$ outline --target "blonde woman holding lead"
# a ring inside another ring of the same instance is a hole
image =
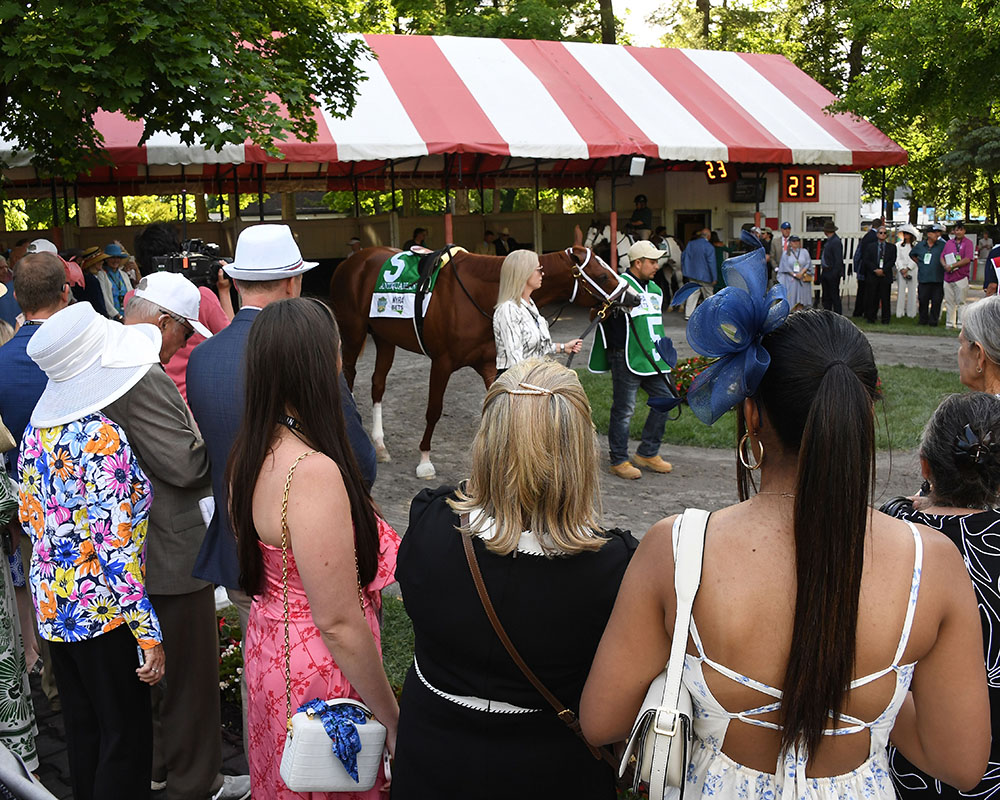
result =
[[[526,359],[553,354],[579,353],[582,347],[582,339],[575,339],[562,343],[553,343],[546,320],[540,313],[531,298],[531,294],[542,286],[543,272],[537,254],[529,250],[516,250],[505,257],[501,270],[499,295],[493,318],[493,327],[497,353],[496,362],[498,374]]]

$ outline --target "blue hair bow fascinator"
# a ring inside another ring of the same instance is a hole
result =
[[[722,266],[726,287],[702,303],[691,316],[687,328],[687,341],[695,351],[704,356],[718,359],[695,378],[687,394],[687,402],[696,416],[707,424],[712,424],[743,399],[755,394],[762,378],[770,363],[770,356],[761,344],[762,337],[779,327],[787,317],[789,310],[784,288],[778,285],[767,291],[767,268],[764,250],[757,239],[744,232],[744,241],[754,246],[754,250],[727,260]]]

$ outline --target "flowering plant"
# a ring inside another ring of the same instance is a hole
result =
[[[713,363],[714,359],[703,356],[694,356],[678,362],[673,371],[674,382],[678,395],[682,398],[686,397],[689,388],[696,377]]]
[[[242,633],[240,627],[237,611],[234,605],[218,612],[220,658],[219,665],[220,692],[223,702],[234,704],[238,709],[241,705],[241,688],[240,683],[243,670],[243,660],[241,644]]]

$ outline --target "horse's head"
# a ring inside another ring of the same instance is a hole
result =
[[[597,220],[592,220],[587,232],[586,237],[582,244],[585,248],[592,248],[602,241],[602,235],[600,226]]]
[[[586,305],[620,305],[630,309],[640,305],[640,297],[607,263],[587,247],[573,246],[566,251],[572,263],[572,271],[575,281],[571,302],[575,300],[580,294],[578,289],[582,288],[585,296],[589,296],[594,302]]]

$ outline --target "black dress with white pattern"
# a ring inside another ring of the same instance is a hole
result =
[[[991,723],[993,738],[988,767],[983,779],[974,789],[964,793],[927,775],[912,765],[894,748],[890,748],[890,771],[902,800],[931,800],[966,797],[982,800],[1000,800],[1000,510],[995,509],[964,515],[934,515],[916,511],[902,512],[898,516],[902,519],[941,531],[955,543],[961,552],[973,582],[982,621],[984,650],[991,709]]]

